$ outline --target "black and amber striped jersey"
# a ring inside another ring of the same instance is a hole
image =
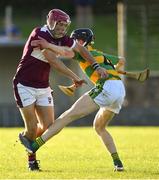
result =
[[[118,63],[119,59],[117,56],[110,55],[102,52],[95,49],[91,46],[87,46],[88,51],[90,52],[96,61],[96,62],[100,64],[101,67],[105,68],[107,73],[108,73],[108,77],[105,79],[101,79],[101,78],[97,72],[97,71],[94,70],[89,62],[84,59],[79,53],[76,53],[75,59],[78,61],[80,66],[83,71],[94,84],[98,84],[96,83],[103,81],[101,82],[112,79],[113,80],[119,80],[121,79],[118,72],[116,71],[114,66]]]

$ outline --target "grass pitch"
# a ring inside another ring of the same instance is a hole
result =
[[[0,179],[131,179],[159,179],[159,127],[108,127],[109,131],[113,136],[117,146],[120,156],[123,161],[125,168],[125,172],[113,172],[112,159],[100,141],[94,130],[91,128],[66,128],[58,135],[53,138],[40,149],[37,154],[37,158],[41,160],[41,164],[42,172],[28,172],[27,168],[26,153],[23,147],[20,143],[15,143],[18,133],[23,129],[17,128],[0,128]]]

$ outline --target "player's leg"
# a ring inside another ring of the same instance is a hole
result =
[[[35,102],[36,100],[32,88],[24,86],[21,84],[15,81],[14,82],[14,95],[17,105],[18,106],[22,117],[24,122],[25,128],[24,134],[28,139],[33,140],[36,138],[37,120],[37,118],[35,112]]]
[[[38,137],[44,133],[46,129],[48,129],[51,125],[54,126],[54,110],[53,106],[37,106],[36,109],[39,122],[39,126],[37,134],[37,138]],[[38,141],[39,145],[43,145],[45,142],[40,138],[42,137],[38,138],[37,139],[37,143]]]
[[[35,140],[37,136],[37,132],[38,126],[37,127],[38,121],[36,110],[36,104],[35,106],[37,99],[36,100],[37,93],[37,89],[29,87],[24,86],[20,84],[15,84],[15,95],[17,103],[20,107],[20,111],[24,121],[25,126],[25,130],[24,132],[19,134],[19,138],[21,142],[26,139],[30,141],[31,142]],[[28,158],[29,170],[39,170],[38,162],[36,159],[36,154],[34,153],[28,153]]]
[[[54,110],[53,106],[36,106],[36,112],[38,120],[37,130],[36,133],[36,137],[39,137],[52,123],[53,125],[54,119]],[[28,153],[28,157],[29,169],[32,170],[39,170],[39,162],[41,161],[37,160],[36,159],[36,152],[30,152],[32,153]]]
[[[36,106],[36,111],[38,119],[39,124],[38,122],[38,124],[37,137],[41,136],[44,131],[50,126],[54,123],[54,107],[52,106]]]
[[[37,119],[35,112],[35,104],[33,104],[26,107],[22,108],[20,108],[20,110],[21,114],[23,118],[25,125],[25,131],[21,134],[18,136],[21,137],[21,135],[28,138],[30,141],[34,141],[36,139],[37,125],[38,120]],[[28,153],[28,166],[29,170],[33,171],[35,170],[39,170],[38,161],[36,159],[36,153]]]
[[[25,128],[24,132],[19,134],[19,138],[22,137],[26,137],[32,141],[36,138],[37,124],[37,118],[35,112],[35,103],[36,99],[35,98],[34,93],[31,88],[24,86],[21,84],[15,81],[14,82],[14,93],[15,99],[19,108],[21,114],[25,125]],[[29,170],[39,170],[38,164],[36,160],[36,154],[32,154],[28,153],[28,160]]]
[[[36,108],[36,115],[38,120],[38,124],[36,133],[36,137],[39,137],[52,123],[53,125],[54,119],[54,109],[53,98],[51,93],[51,89],[49,88],[45,88],[47,89],[40,91],[42,90],[37,90],[36,103],[35,110]],[[38,166],[39,161],[35,161],[34,163],[34,167]],[[33,156],[37,154],[36,153],[32,153],[29,155]]]
[[[97,133],[100,137],[105,146],[111,155],[112,157],[115,168],[115,170],[121,171],[123,170],[123,166],[118,154],[117,151],[114,141],[111,135],[107,130],[107,128],[106,128],[113,117],[114,117],[115,113],[111,111],[107,110],[103,108],[101,108],[98,112],[95,118],[94,123],[94,127]]]
[[[32,141],[36,139],[37,123],[38,122],[35,112],[35,105],[34,103],[26,107],[20,108],[19,109],[25,125],[25,131],[24,129],[23,135],[27,137],[28,139]]]
[[[79,98],[71,107],[71,108],[66,111],[57,118],[52,126],[49,127],[46,132],[43,133],[42,138],[45,142],[50,139],[50,138],[58,133],[67,125],[71,122],[83,117],[93,112],[99,108],[93,101],[88,94],[85,94]]]
[[[35,110],[36,108],[36,114],[38,121],[38,125],[36,135],[36,137],[39,137],[52,123],[53,125],[54,119],[54,104],[52,94],[51,95],[52,90],[49,88],[45,88],[47,89],[39,90],[39,89],[37,90],[36,103]],[[38,165],[38,163],[39,162],[35,161],[34,165]],[[36,153],[31,153],[32,156],[36,155]]]
[[[117,80],[108,80],[110,81],[106,81],[102,87],[103,87],[101,92],[97,95],[92,94],[92,98],[93,97],[95,102],[101,107],[96,116],[94,122],[94,126],[96,131],[102,140],[104,144],[112,156],[114,162],[115,168],[116,166],[116,162],[118,162],[118,166],[121,166],[116,170],[123,170],[123,167],[116,150],[115,144],[112,137],[109,133],[106,128],[109,122],[114,116],[116,114],[118,114],[121,108],[124,98],[125,94],[125,90],[124,86],[122,82]]]
[[[96,115],[94,121],[93,126],[97,133],[99,135],[103,142],[105,146],[106,146],[108,150],[111,154],[116,152],[116,148],[112,137],[106,129],[105,129],[111,119],[114,117],[114,113],[108,110],[103,109],[105,108],[100,108],[100,109]]]

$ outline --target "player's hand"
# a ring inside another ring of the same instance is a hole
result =
[[[84,80],[78,79],[80,80],[73,80],[73,82],[76,88],[80,87],[84,84],[86,84],[88,83]]]
[[[103,78],[107,78],[108,76],[107,72],[105,71],[107,70],[101,67],[97,68],[96,70],[102,79]]]
[[[31,42],[31,46],[37,46],[43,49],[45,49],[49,48],[49,42],[47,41],[43,38],[39,36],[38,37],[39,39],[38,40],[34,40]]]

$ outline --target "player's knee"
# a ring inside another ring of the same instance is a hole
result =
[[[44,125],[40,125],[41,130],[42,132],[46,131],[49,127],[50,126],[54,123],[53,122],[49,122],[47,123],[42,124]]]
[[[93,124],[93,126],[97,134],[100,135],[103,131],[104,129],[105,131],[105,125],[104,127],[103,123],[95,121]]]
[[[50,126],[54,123],[48,123],[50,124],[46,123],[48,124],[42,124],[38,123],[37,126],[36,136],[38,137],[42,135],[49,127]]]

